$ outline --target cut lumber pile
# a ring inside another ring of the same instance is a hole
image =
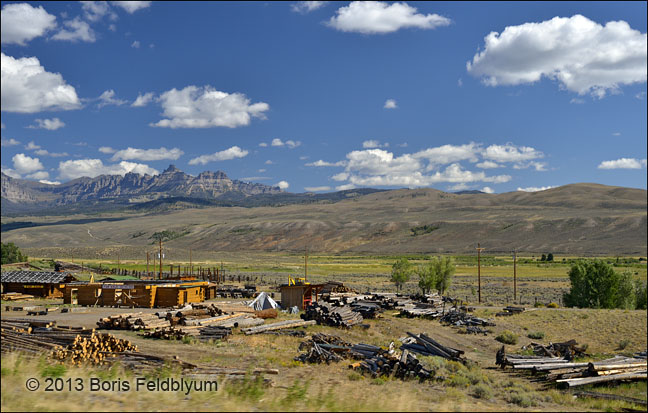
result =
[[[496,355],[496,363],[503,368],[508,366],[517,371],[530,371],[541,380],[555,383],[560,387],[574,387],[591,384],[610,382],[644,380],[648,378],[647,362],[646,358],[630,358],[622,356],[617,356],[605,360],[593,362],[573,362],[569,359],[558,357],[529,356],[519,355],[509,355],[505,353],[505,349],[503,345]]]
[[[351,364],[349,367],[362,373],[369,374],[373,377],[384,376],[391,376],[402,379],[408,379],[417,378],[422,381],[430,379],[434,377],[434,372],[425,368],[416,357],[407,350],[403,351],[399,357],[382,349],[373,356],[365,359],[357,363]]]
[[[171,323],[169,320],[162,318],[155,314],[147,314],[139,312],[141,313],[120,314],[102,318],[97,323],[98,329],[134,330],[151,329],[170,327]]]
[[[199,330],[199,334],[193,337],[201,341],[212,340],[221,340],[232,334],[231,328],[227,327],[215,326],[207,326]]]
[[[1,295],[1,299],[4,301],[12,301],[27,300],[32,299],[35,297],[32,295],[14,292],[9,292],[11,293],[5,293]]]
[[[278,316],[278,311],[275,309],[271,308],[259,311],[255,311],[256,318],[257,317],[262,319],[277,318]]]
[[[466,359],[463,357],[464,351],[447,346],[441,344],[429,336],[422,333],[417,335],[407,331],[408,337],[400,340],[402,341],[401,349],[427,356],[439,356],[449,360],[457,361],[465,363]]]
[[[519,314],[525,311],[525,308],[521,307],[508,306],[502,309],[504,310],[501,312],[496,313],[496,316],[511,316],[517,314]]]
[[[363,319],[361,314],[352,310],[351,307],[346,306],[342,307],[335,307],[327,303],[313,303],[307,307],[301,317],[303,320],[315,320],[317,324],[349,328],[355,325],[362,323]]]
[[[473,316],[464,311],[459,311],[452,309],[440,317],[439,321],[444,324],[448,325],[461,326],[496,326],[492,321]]]
[[[272,331],[291,328],[299,327],[303,327],[316,324],[316,320],[286,320],[279,322],[258,326],[246,328],[242,328],[241,331],[248,335],[254,334],[263,333],[267,331]]]
[[[170,327],[167,327],[156,329],[152,331],[148,331],[143,334],[143,338],[150,338],[171,340],[172,339],[179,340],[186,336],[188,333],[180,329],[168,326]]]

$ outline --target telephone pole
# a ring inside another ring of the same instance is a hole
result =
[[[308,281],[307,280],[307,276],[308,260],[308,247],[306,247],[305,252],[305,268],[304,273],[305,277],[304,278],[304,282]]]
[[[163,259],[162,252],[162,239],[160,236],[159,243],[159,279],[162,279],[162,257]]]
[[[189,249],[190,261],[190,275],[193,275],[192,257],[192,251],[193,250]]]
[[[514,304],[517,300],[517,293],[516,274],[516,265],[517,251],[515,250],[513,251],[514,267]]]
[[[149,253],[147,250],[146,255],[146,273],[148,277],[149,275]]]
[[[480,259],[481,251],[485,248],[481,248],[479,243],[478,242],[478,247],[476,248],[478,253],[478,302],[481,303],[481,272]]]

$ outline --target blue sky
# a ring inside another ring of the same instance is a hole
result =
[[[457,3],[317,2],[237,3],[177,2],[2,2],[2,171],[11,176],[54,183],[104,173],[160,173],[171,163],[193,176],[205,170],[222,170],[232,178],[280,186],[290,192],[329,191],[359,187],[393,188],[430,187],[448,191],[475,189],[498,193],[519,190],[533,190],[580,182],[646,188],[646,2]]]

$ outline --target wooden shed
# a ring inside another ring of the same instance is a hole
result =
[[[58,298],[63,297],[66,283],[77,281],[75,277],[68,273],[62,272],[28,271],[10,271],[1,273],[2,293],[15,292],[25,294],[29,294],[37,297],[54,298]]]
[[[195,303],[204,301],[207,282],[198,281],[194,282],[178,282],[174,283],[134,280],[114,281],[102,283],[81,283],[69,284],[65,290],[64,303],[91,306],[119,306],[142,307],[148,308],[182,306],[188,303]]]
[[[296,306],[301,310],[302,310],[314,301],[317,301],[317,297],[323,286],[322,284],[299,284],[297,285],[283,285],[280,287],[281,297],[281,306],[284,308],[290,308]]]

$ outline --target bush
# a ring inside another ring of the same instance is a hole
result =
[[[506,330],[496,337],[495,340],[505,344],[515,345],[518,341],[518,336],[512,332],[507,330]]]
[[[635,299],[636,309],[640,309],[647,310],[647,285],[638,280],[635,283]]]
[[[618,344],[618,348],[619,350],[623,350],[627,348],[630,343],[630,341],[626,339],[622,339]]]
[[[550,308],[559,308],[559,305],[558,304],[554,302],[551,302],[545,307]]]
[[[543,332],[537,331],[539,332],[532,332],[527,335],[527,337],[531,339],[535,339],[539,340],[544,339],[545,335],[545,333]]]
[[[534,307],[538,308],[540,307],[544,307],[544,304],[540,302],[535,301],[537,302],[534,303]]]
[[[492,392],[487,386],[483,385],[478,385],[473,388],[472,394],[474,398],[483,399],[487,400],[492,398],[493,396]]]

